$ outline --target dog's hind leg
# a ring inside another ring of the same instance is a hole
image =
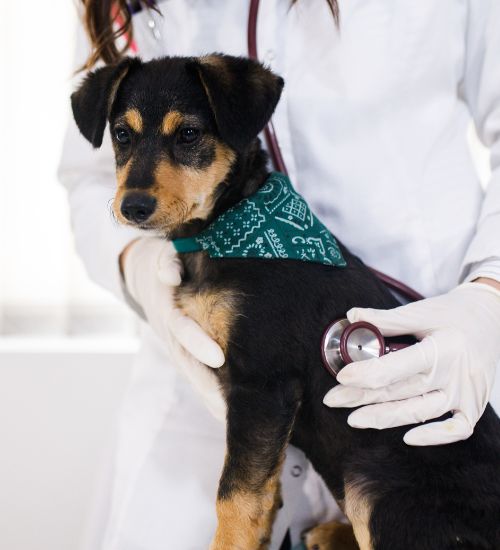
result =
[[[345,483],[344,492],[345,490],[344,509],[345,513],[352,525],[357,542],[361,550],[373,550],[373,545],[372,536],[370,530],[370,522],[372,510],[372,501],[366,484],[360,479],[350,481]]]
[[[227,454],[218,492],[217,507],[218,526],[210,550],[265,550],[269,546],[274,518],[281,501],[280,490],[280,476],[286,448],[292,429],[296,413],[300,405],[300,386],[290,381],[280,383],[273,381],[274,388],[264,387],[253,387],[249,384],[232,386],[228,397]]]
[[[304,542],[307,550],[359,550],[353,530],[352,526],[348,524],[344,524],[337,521],[331,521],[331,522],[319,525],[308,531],[304,534]]]

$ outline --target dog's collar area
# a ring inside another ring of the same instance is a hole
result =
[[[342,267],[347,264],[333,235],[316,217],[311,211],[305,200],[295,191],[288,177],[280,172],[273,172],[257,192],[224,212],[205,229],[194,237],[176,239],[172,241],[177,252],[186,253],[205,250],[211,258],[249,258],[298,260]]]

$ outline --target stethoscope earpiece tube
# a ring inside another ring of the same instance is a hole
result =
[[[275,168],[282,173],[288,176],[288,171],[282,155],[272,120],[270,120],[264,129],[264,136],[271,159]],[[251,59],[258,61],[257,38],[257,23],[260,0],[251,0],[250,4],[247,31],[248,53]]]

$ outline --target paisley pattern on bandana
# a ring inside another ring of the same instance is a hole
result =
[[[194,237],[174,240],[173,243],[177,251],[181,253],[205,250],[211,258],[242,258],[285,259],[306,261],[341,267],[347,265],[332,234],[314,215],[303,198],[294,190],[288,177],[278,172],[273,172],[262,187],[253,195],[243,200],[223,213],[204,230]]]

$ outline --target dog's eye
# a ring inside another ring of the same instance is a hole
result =
[[[184,144],[192,144],[198,140],[201,134],[200,130],[193,128],[184,128],[179,131],[178,137],[178,142]]]
[[[116,139],[120,144],[125,145],[129,144],[130,142],[130,133],[124,128],[116,128],[115,131],[115,135]]]

